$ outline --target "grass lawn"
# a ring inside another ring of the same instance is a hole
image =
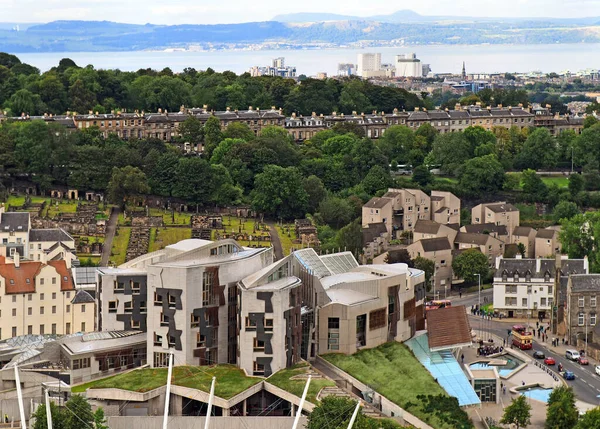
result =
[[[561,188],[567,188],[568,186],[568,177],[562,176],[542,176],[542,181],[548,186],[549,186],[553,183],[557,185]]]
[[[294,225],[284,225],[284,228],[277,226],[276,227],[282,246],[284,256],[289,255],[293,246],[297,248],[301,247],[301,244],[294,244],[293,242],[296,238],[295,230]],[[288,227],[288,229],[290,236],[288,236],[288,232],[285,232],[285,227]]]
[[[414,356],[408,347],[400,343],[390,342],[376,348],[364,350],[350,356],[339,354],[326,354],[321,357],[371,387],[376,391],[432,426],[439,429],[453,429],[446,423],[442,422],[438,416],[424,412],[422,402],[417,399],[418,395],[448,395]]]
[[[78,202],[70,200],[64,201],[66,202],[61,201],[56,205],[56,199],[53,205],[48,202],[47,208],[43,214],[44,215],[53,218],[60,213],[75,213],[77,210]]]
[[[22,206],[25,202],[25,195],[20,196],[22,195],[16,196],[10,195],[7,200],[6,203],[7,205],[16,206]],[[49,198],[38,196],[31,196],[31,202],[34,203],[41,203],[44,201],[49,201]]]
[[[152,228],[151,230],[149,244],[149,252],[159,250],[169,245],[174,244],[182,240],[191,238],[191,228]]]
[[[227,400],[263,380],[261,378],[247,377],[243,371],[231,365],[218,365],[212,367],[178,366],[173,368],[172,384],[196,389],[206,392],[210,391],[212,376],[216,377],[215,390],[215,395]],[[147,392],[162,386],[166,384],[168,368],[145,368],[79,385],[72,388],[72,393],[79,393],[84,392],[88,389],[113,388],[139,392]]]
[[[306,384],[306,379],[293,379],[291,378],[307,372],[310,367],[305,361],[290,368],[281,370],[271,376],[267,380],[268,382],[278,387],[299,397],[301,397]],[[316,398],[321,389],[325,387],[335,387],[335,383],[333,381],[323,378],[310,379],[311,381],[306,400],[314,404],[318,403]]]
[[[190,225],[191,221],[192,213],[180,213],[176,211],[172,215],[170,211],[165,210],[156,208],[150,208],[150,216],[162,216],[165,225]]]
[[[111,254],[109,261],[117,266],[123,264],[125,261],[127,248],[129,240],[131,233],[131,228],[121,226],[118,230],[118,235],[115,234],[112,245]]]
[[[436,185],[447,184],[456,184],[459,182],[458,178],[450,177],[448,177],[434,176],[434,182]]]

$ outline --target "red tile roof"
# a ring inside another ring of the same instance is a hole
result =
[[[58,273],[60,277],[59,282],[60,280],[61,291],[68,291],[75,290],[74,284],[71,273],[67,266],[66,261],[62,260],[55,261],[48,261],[47,265],[54,267]]]
[[[427,311],[427,327],[429,344],[430,350],[441,350],[453,348],[457,346],[462,346],[472,343],[471,330],[465,307],[463,306],[455,306]]]
[[[21,262],[18,268],[12,263],[6,264],[4,259],[0,265],[0,274],[5,280],[6,290],[6,294],[31,293],[35,293],[35,278],[39,273],[42,267],[41,262]]]

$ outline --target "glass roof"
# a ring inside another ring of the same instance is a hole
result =
[[[312,248],[296,250],[293,254],[298,261],[308,270],[313,274],[320,278],[328,276],[332,274],[327,267]]]
[[[332,274],[341,274],[346,273],[359,266],[358,263],[354,257],[351,252],[345,252],[328,255],[324,255],[320,256],[321,261],[322,261]]]
[[[428,345],[428,334],[424,334],[404,342],[413,352],[416,357],[438,382],[450,396],[457,397],[460,407],[465,406],[479,404],[481,403],[469,380],[459,364],[450,351],[431,352]]]

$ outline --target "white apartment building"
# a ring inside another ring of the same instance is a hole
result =
[[[95,301],[91,295],[85,291],[76,291],[72,277],[70,259],[51,261],[22,261],[17,251],[12,259],[0,256],[0,340],[23,335],[37,335],[50,334],[63,335],[78,332],[89,332],[95,330]]]
[[[560,277],[575,274],[589,274],[589,265],[587,259],[563,259],[559,258],[553,259],[508,259],[500,257],[496,259],[493,289],[493,308],[506,317],[516,317],[549,318],[553,307],[557,301],[557,292],[555,282],[558,268]]]
[[[381,53],[362,53],[358,54],[357,65],[357,74],[362,77],[373,77],[375,73],[381,72]],[[385,75],[385,72],[382,73]]]
[[[411,53],[409,54],[396,55],[395,60],[395,73],[396,77],[423,77],[423,67],[420,60],[416,58],[416,53]]]

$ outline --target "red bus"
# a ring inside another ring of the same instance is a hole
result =
[[[451,301],[449,300],[431,300],[433,301],[426,302],[426,311],[433,310],[441,308],[451,307]]]
[[[532,333],[527,331],[526,327],[521,325],[515,325],[512,329],[512,344],[522,350],[532,349],[533,337]]]

